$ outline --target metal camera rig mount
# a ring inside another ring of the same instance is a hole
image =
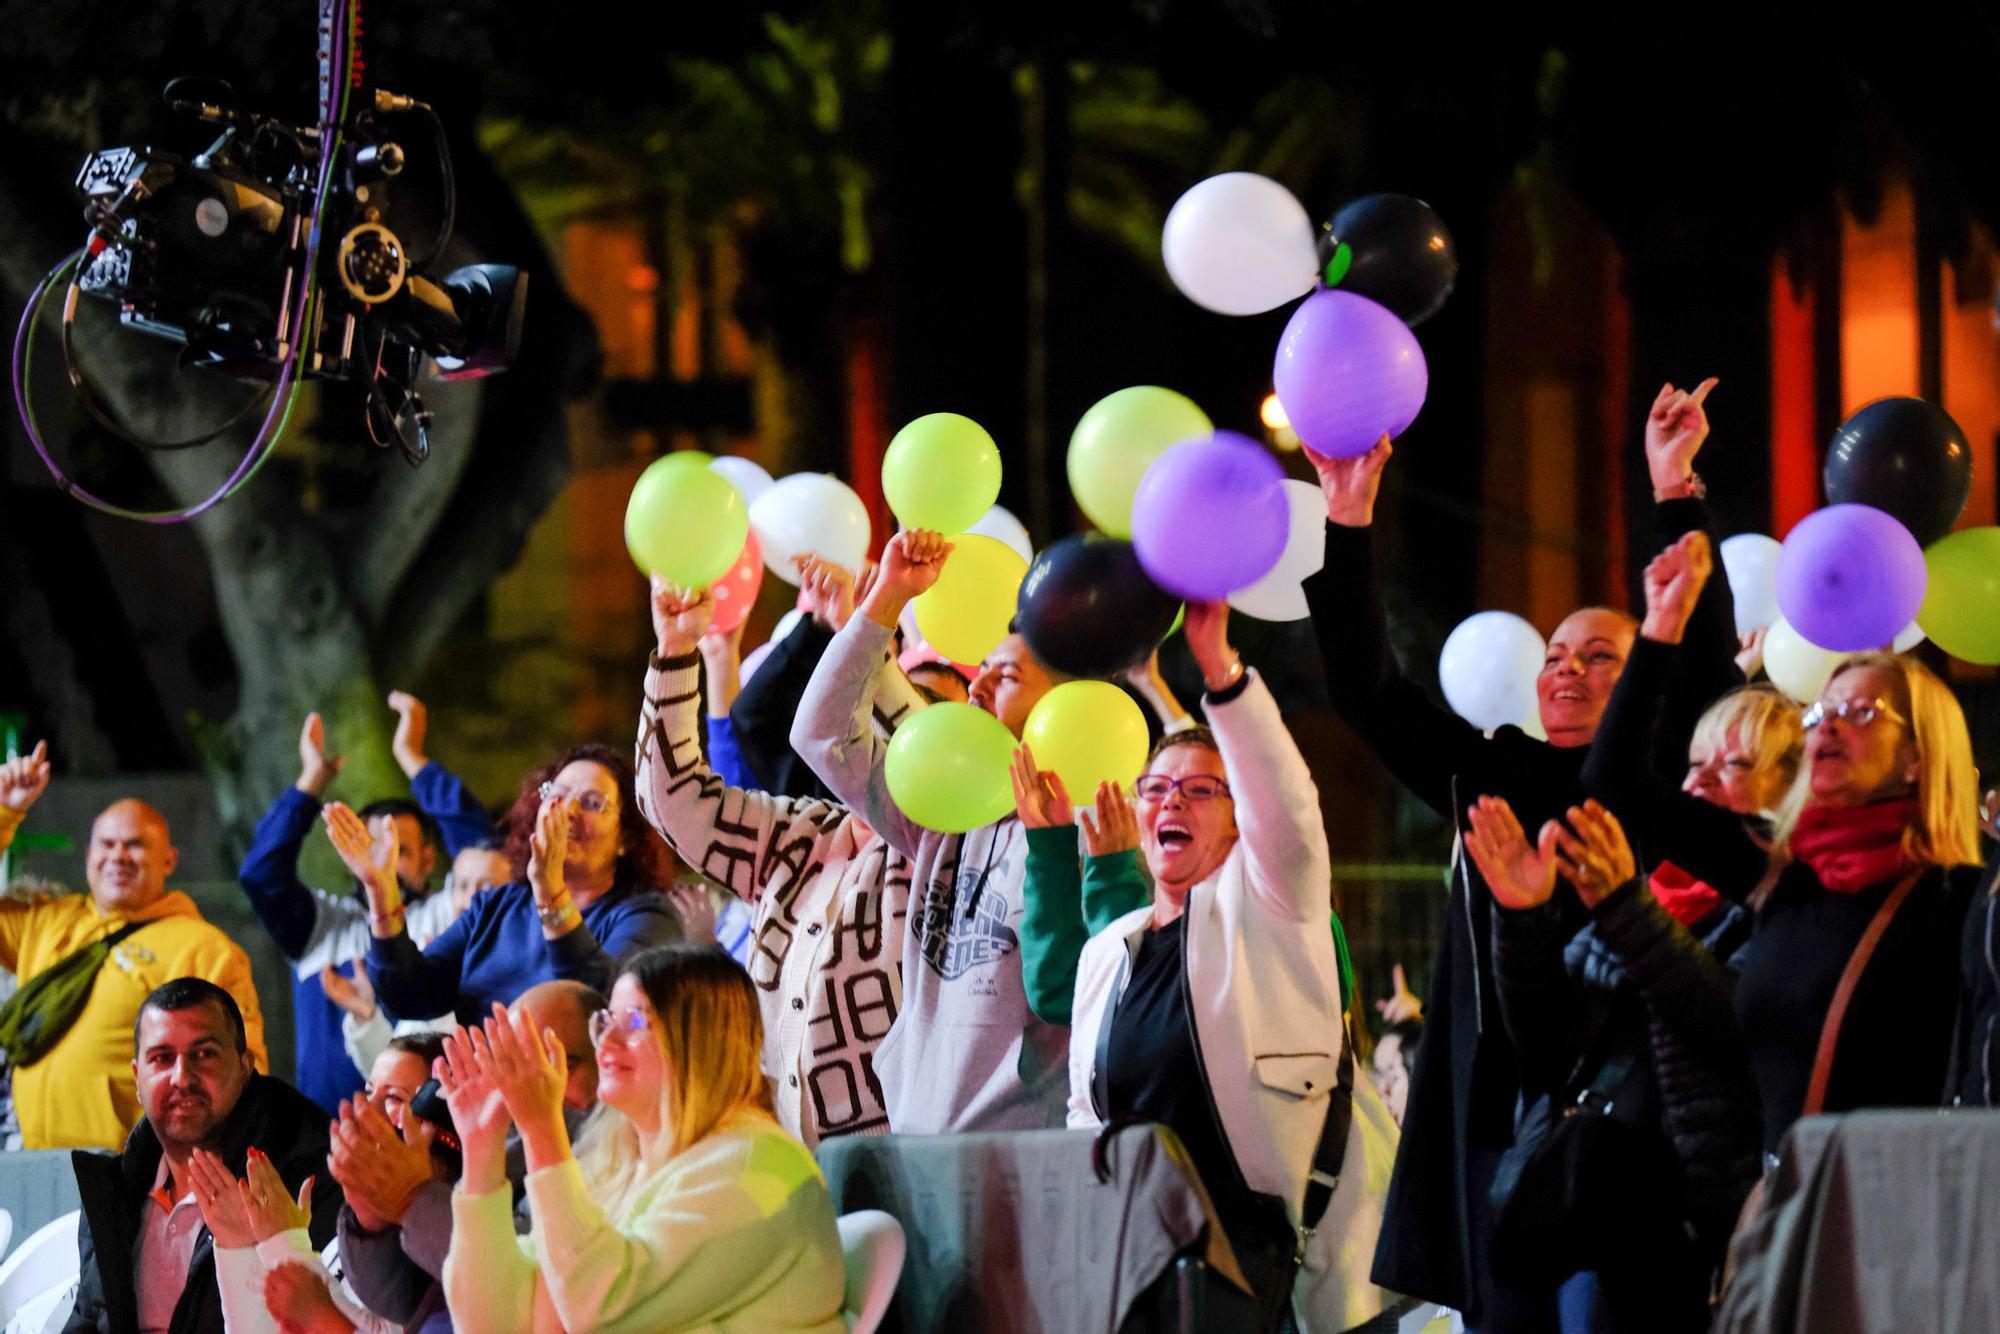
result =
[[[413,466],[427,457],[429,420],[417,386],[423,378],[468,379],[505,370],[518,352],[528,276],[509,264],[473,264],[435,275],[455,224],[455,187],[443,125],[427,103],[363,85],[360,0],[319,0],[320,122],[304,128],[242,109],[221,80],[176,78],[164,92],[170,108],[217,127],[216,139],[192,158],[139,146],[93,152],[76,177],[90,234],[31,294],[14,344],[11,381],[29,439],[63,490],[88,505],[124,517],[165,524],[190,519],[224,500],[261,468],[284,431],[301,382],[309,377],[364,385],[368,437],[378,448],[398,447]],[[71,387],[96,422],[122,439],[148,450],[186,449],[211,442],[263,409],[262,423],[234,474],[205,500],[184,509],[142,512],[121,508],[86,491],[58,465],[45,444],[28,395],[36,317],[59,287],[62,291],[61,345]],[[262,391],[215,429],[181,440],[150,439],[118,421],[93,392],[75,351],[74,326],[84,297],[112,304],[123,327],[179,344],[181,367],[262,384]],[[412,128],[433,140],[443,209],[419,209],[402,178],[408,161],[400,136]],[[431,234],[419,251],[405,237],[412,222]]]

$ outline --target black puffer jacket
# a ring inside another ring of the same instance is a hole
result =
[[[1734,1007],[1735,975],[1727,964],[1751,934],[1749,914],[1727,903],[1687,929],[1668,915],[1639,878],[1597,904],[1587,925],[1563,945],[1563,915],[1550,910],[1494,914],[1494,961],[1502,1017],[1521,1059],[1524,1093],[1570,1099],[1608,1069],[1624,1069],[1613,1095],[1626,1124],[1654,1127],[1671,1146],[1680,1166],[1683,1216],[1715,1255],[1760,1167],[1759,1105]]]

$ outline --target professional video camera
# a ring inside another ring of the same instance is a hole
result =
[[[90,155],[76,179],[91,232],[85,246],[50,273],[31,298],[14,351],[14,387],[31,440],[66,491],[109,512],[162,521],[193,517],[240,485],[276,442],[300,380],[307,375],[364,385],[368,436],[379,448],[397,444],[413,465],[428,456],[428,416],[416,387],[426,370],[447,381],[483,376],[507,368],[518,349],[528,278],[512,265],[475,264],[433,277],[455,222],[455,189],[443,127],[429,105],[361,84],[359,0],[321,0],[320,45],[321,124],[302,128],[243,109],[220,80],[176,79],[165,90],[169,107],[219,127],[216,139],[192,158],[148,148],[109,148]],[[184,511],[140,515],[100,501],[67,478],[43,445],[27,396],[26,366],[34,317],[57,284],[66,281],[61,343],[73,388],[99,424],[144,449],[177,449],[207,443],[266,406],[265,422],[236,476],[205,503]],[[80,295],[115,303],[123,326],[182,344],[181,366],[268,384],[243,410],[211,432],[175,441],[146,438],[120,423],[95,399],[75,354],[73,333]],[[426,131],[434,145],[439,189],[406,189],[404,135]],[[432,237],[417,253],[404,237]]]

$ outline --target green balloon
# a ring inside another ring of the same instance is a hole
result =
[[[906,528],[930,529],[946,535],[960,534],[977,522],[998,499],[1002,469],[999,451],[991,436],[975,422],[957,413],[941,412],[919,417],[898,431],[883,456],[883,494],[892,512]]]
[[[748,506],[727,478],[688,458],[693,451],[684,451],[661,458],[648,466],[632,488],[625,517],[625,537],[629,552],[643,573],[662,576],[677,586],[693,589],[708,586],[727,573],[743,549],[748,532]]]
[[[1204,412],[1184,395],[1158,386],[1136,386],[1114,392],[1093,405],[1079,421],[1071,437],[1067,461],[1068,478],[1077,503],[1096,526],[1111,537],[1130,538],[1133,498],[1146,471],[1161,454],[1179,441],[1213,434],[1214,427]]]
[[[899,725],[891,739],[883,762],[889,794],[906,816],[922,827],[942,833],[962,833],[999,820],[1015,809],[1010,772],[1015,738],[997,718],[969,704],[945,702],[927,705]]]
[[[1917,621],[1924,633],[1947,653],[1964,661],[1987,665],[2000,664],[2000,527],[1981,527],[1952,533],[1932,544],[1925,553],[1929,581]]]

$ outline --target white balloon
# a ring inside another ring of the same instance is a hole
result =
[[[735,487],[747,505],[752,503],[774,484],[772,477],[763,467],[748,458],[726,455],[717,457],[708,465],[710,469],[722,475]]]
[[[1720,552],[1733,599],[1736,628],[1739,635],[1771,626],[1780,617],[1776,589],[1776,564],[1783,544],[1764,534],[1746,533],[1726,538],[1720,544]]]
[[[1321,490],[1311,483],[1289,478],[1283,481],[1290,512],[1290,525],[1286,547],[1277,565],[1257,582],[1228,596],[1228,604],[1237,611],[1269,621],[1293,621],[1305,618],[1309,613],[1301,581],[1322,569],[1325,554],[1326,504]]]
[[[1439,678],[1447,699],[1454,711],[1481,730],[1490,730],[1538,714],[1535,682],[1543,664],[1546,642],[1527,621],[1510,613],[1484,610],[1463,620],[1447,638],[1439,660]]]
[[[996,504],[966,531],[994,538],[1011,548],[1025,560],[1032,563],[1034,555],[1031,536],[1019,519],[1007,509]]]
[[[1163,227],[1162,248],[1166,268],[1178,288],[1199,305],[1222,314],[1249,315],[1271,310],[1312,290],[1318,276],[1315,228],[1304,207],[1283,185],[1251,172],[1231,172],[1208,178],[1187,190],[1171,209]]]
[[[1913,621],[1895,637],[1892,646],[1894,652],[1901,653],[1910,651],[1926,639],[1926,633],[1917,622]]]
[[[739,685],[747,684],[771,653],[779,639],[775,635],[772,639],[757,647],[744,657],[739,667]]]
[[[1802,704],[1814,702],[1824,690],[1838,664],[1848,655],[1811,644],[1781,617],[1770,626],[1763,645],[1763,666],[1767,677],[1787,695]]]
[[[812,554],[858,573],[865,561],[871,534],[869,517],[859,496],[843,482],[827,474],[805,473],[790,475],[774,483],[750,505],[750,522],[757,535],[768,570],[780,579],[795,586],[800,580],[793,562],[794,556]]]

